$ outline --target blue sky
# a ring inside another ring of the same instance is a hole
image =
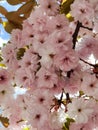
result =
[[[2,46],[2,43],[6,43],[10,38],[10,34],[5,31],[1,24],[0,25],[0,46]],[[0,6],[1,6],[5,7],[8,11],[12,11],[17,10],[20,6],[21,5],[16,6],[18,5],[12,6],[5,1],[7,0],[2,0],[4,1],[0,1]],[[2,17],[1,13],[0,16],[1,17]],[[3,18],[3,20],[4,20],[4,19]]]

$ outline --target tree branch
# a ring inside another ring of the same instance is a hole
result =
[[[80,28],[82,25],[78,20],[77,25],[75,31],[72,36],[73,38],[73,49],[75,49],[75,45],[76,45],[77,38]]]

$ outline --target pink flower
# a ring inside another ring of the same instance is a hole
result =
[[[26,125],[24,124],[27,124],[23,121],[24,122],[20,122],[16,124],[12,124],[8,127],[9,129],[10,130],[22,130]],[[35,128],[35,130],[36,130],[36,129]]]
[[[81,58],[88,58],[91,54],[95,54],[97,51],[97,42],[96,38],[95,38],[91,36],[84,36],[81,40],[81,41],[77,43],[77,50]]]
[[[97,107],[98,109],[98,105],[97,102],[94,106],[94,110],[89,120],[90,123],[91,121],[91,123],[96,130],[96,127],[98,127],[98,114]]]
[[[0,103],[1,107],[5,109],[6,110],[5,114],[6,112],[5,116],[9,115],[9,111],[7,110],[8,106],[9,105],[7,105],[10,99],[10,102],[13,98],[14,93],[14,89],[12,85],[11,84],[7,85],[9,84],[5,84],[8,86],[3,86],[1,87],[0,85]],[[3,116],[3,111],[2,114]],[[11,105],[11,104],[10,103],[10,105]]]
[[[47,44],[42,44],[38,51],[39,55],[40,56],[41,56],[40,62],[42,67],[44,67],[48,69],[53,66],[53,57],[55,54],[55,49],[53,45],[49,44],[45,43]]]
[[[81,86],[80,88],[81,84],[82,80],[81,82],[83,76],[83,72],[81,71],[82,69],[80,65],[79,64],[76,68],[71,71],[70,78],[68,77],[65,78],[65,83],[64,90],[69,93],[74,94],[81,90]]]
[[[50,89],[50,93],[55,94],[53,95],[57,95],[61,93],[62,89],[64,89],[65,85],[66,87],[65,77],[61,76],[60,78],[58,75],[58,80],[57,84],[53,84],[55,85],[51,88]]]
[[[98,98],[97,94],[98,90],[98,81],[95,75],[93,73],[93,75],[88,73],[84,73],[83,80],[81,84],[81,89],[86,95],[91,96],[95,96],[93,97]]]
[[[49,123],[51,127],[51,129],[56,130],[62,130],[62,126],[65,120],[65,115],[66,117],[64,110],[62,109],[60,109],[59,112],[55,111],[50,113],[50,115],[49,120],[50,118]]]
[[[55,0],[53,1],[48,0],[46,1],[42,0],[38,0],[39,5],[40,3],[41,9],[42,11],[43,9],[45,13],[50,16],[51,15],[56,15],[58,13],[59,9],[59,7],[56,1]]]
[[[10,84],[11,86],[11,80],[12,76],[10,72],[6,69],[0,69],[0,90],[7,88]]]
[[[15,71],[18,67],[18,62],[16,56],[16,49],[14,45],[15,44],[13,44],[9,42],[8,44],[7,42],[7,45],[1,49],[2,57],[5,57],[3,59],[3,63],[6,64],[10,71]]]
[[[30,88],[30,87],[34,89],[35,88],[34,77],[35,79],[34,75],[35,74],[30,72],[30,71],[20,68],[18,69],[17,70],[15,74],[15,82],[17,86],[21,87]]]
[[[55,72],[51,69],[47,69],[43,67],[37,72],[36,76],[37,80],[37,85],[40,89],[40,87],[51,88],[55,85],[53,84],[57,84],[58,80],[58,78]]]
[[[87,123],[90,115],[91,115],[93,111],[93,107],[91,107],[91,101],[86,100],[82,98],[74,98],[72,101],[72,103],[69,103],[67,107],[68,111],[67,112],[69,117],[73,118],[74,120],[75,118],[76,123]]]
[[[40,7],[38,6],[39,7],[35,7],[35,10],[31,12],[30,17],[27,18],[29,19],[27,19],[29,24],[32,25],[36,24],[37,21],[37,26],[39,23],[39,27],[42,23],[43,24],[47,22],[45,21],[47,17],[47,15],[45,15],[43,10],[40,11]],[[45,20],[41,18],[43,18],[44,16]]]
[[[22,37],[21,43],[22,41],[22,47],[24,47],[24,46],[32,44],[34,40],[35,31],[33,25],[31,25],[28,23],[22,31],[21,37]],[[25,23],[24,22],[24,24],[25,24]]]
[[[89,123],[76,124],[77,123],[71,123],[69,127],[69,130],[92,130],[93,128],[93,126],[91,122],[87,122]]]
[[[13,31],[12,29],[10,42],[14,44],[14,46],[17,46],[18,44],[18,48],[20,46],[22,37],[22,31],[18,29],[14,29]]]
[[[72,77],[74,78],[66,78],[66,82],[64,88],[65,91],[69,93],[73,94],[77,93],[80,89],[81,81],[80,79],[77,79],[77,77]]]
[[[61,29],[62,30],[56,30],[48,37],[47,42],[49,42],[51,46],[53,46],[55,48],[55,52],[61,53],[60,52],[62,49],[67,51],[72,48],[72,38],[70,36],[65,30]]]
[[[33,127],[38,128],[38,130],[40,130],[42,128],[44,128],[45,124],[46,122],[47,124],[48,118],[49,115],[47,114],[49,114],[45,107],[44,107],[41,105],[39,105],[35,103],[36,104],[32,105],[29,115],[29,121],[31,125],[32,123]]]
[[[71,50],[65,51],[63,51],[55,56],[54,61],[55,64],[57,68],[59,68],[63,71],[70,71],[70,70],[75,68],[76,67],[77,67],[79,59],[79,58],[76,52],[75,51],[70,49]]]
[[[25,68],[29,71],[32,71],[32,74],[34,71],[35,73],[38,67],[38,56],[34,51],[33,47],[29,48],[31,49],[27,49],[27,50],[24,54],[24,55],[20,61],[19,59],[19,63],[18,63],[20,67],[22,67],[24,70]]]
[[[89,3],[85,0],[82,0],[81,4],[79,3],[80,1],[79,0],[75,0],[73,4],[71,6],[71,11],[72,17],[73,15],[76,21],[78,20],[84,24],[86,26],[90,25],[91,23],[92,25],[92,20],[94,16],[94,11],[91,3]],[[87,23],[91,22],[90,23],[90,24]],[[77,11],[77,15],[76,13]],[[76,7],[78,8],[75,8]],[[81,16],[83,17],[80,17]]]
[[[68,29],[69,29],[68,26],[69,28],[69,23],[64,14],[59,14],[61,15],[57,14],[59,15],[49,17],[47,20],[47,22],[46,26],[49,32],[52,33],[56,31],[58,31],[63,32],[60,30],[66,30],[65,27]]]
[[[41,105],[50,110],[52,102],[53,96],[52,92],[51,94],[50,91],[48,89],[40,88],[42,89],[38,89],[34,90],[32,95],[31,96],[32,102],[31,100],[32,104],[33,104],[37,103],[35,104],[38,105],[36,104]]]

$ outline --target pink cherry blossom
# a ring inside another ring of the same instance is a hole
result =
[[[12,78],[11,80],[12,76],[11,73],[7,70],[9,69],[1,69],[0,67],[0,91],[3,91],[1,90],[6,88],[7,90],[7,86],[11,85],[11,82]]]
[[[24,69],[26,68],[30,71],[35,72],[37,70],[38,66],[38,55],[32,50],[34,50],[31,46],[31,48],[27,50],[22,58],[23,59],[19,61],[19,66]]]
[[[16,73],[15,76],[15,81],[17,85],[17,86],[29,88],[30,87],[35,88],[34,80],[35,76],[34,78],[34,73],[29,73],[31,72],[24,70],[26,69],[19,68]]]
[[[39,89],[34,90],[32,95],[31,96],[32,101],[31,101],[33,105],[35,103],[43,106],[49,109],[50,109],[51,103],[52,105],[53,94],[51,93],[50,92],[48,89],[42,88],[41,90]]]
[[[76,52],[75,51],[70,49],[69,51],[63,51],[59,54],[55,56],[55,65],[61,69],[63,71],[70,71],[70,70],[75,68],[76,66],[77,68],[79,58]]]
[[[24,46],[32,44],[32,43],[34,40],[34,35],[35,35],[34,31],[35,31],[33,26],[28,23],[28,26],[25,27],[23,31],[22,29],[22,35],[21,33],[22,37],[21,35],[22,39],[21,41],[22,43],[22,47],[24,47]],[[24,22],[24,24],[25,24],[25,23]],[[24,38],[25,38],[25,39],[24,40]]]
[[[42,8],[43,10],[44,8],[45,13],[49,15],[56,15],[58,13],[59,7],[56,1],[57,0],[51,1],[47,0],[47,1],[42,0],[38,0],[38,2]]]
[[[76,123],[87,123],[89,118],[90,114],[92,114],[93,110],[93,107],[89,107],[89,105],[91,102],[90,101],[86,101],[86,100],[82,98],[77,98],[79,99],[74,98],[72,101],[72,103],[69,103],[67,107],[68,107],[68,112],[67,112],[69,116],[70,117],[75,119]]]
[[[81,89],[86,95],[91,96],[95,96],[93,97],[98,98],[97,94],[96,93],[98,92],[98,88],[97,85],[98,87],[98,82],[96,76],[94,75],[88,74],[90,73],[85,73],[83,77],[83,80],[81,84]]]
[[[71,3],[67,0],[68,1],[54,0],[37,0],[37,6],[36,4],[27,19],[23,21],[22,25],[22,29],[13,29],[11,33],[11,37],[9,41],[6,45],[1,48],[0,57],[0,104],[1,116],[8,118],[9,122],[8,128],[0,128],[0,129],[5,130],[26,130],[24,129],[33,130],[64,130],[68,128],[68,130],[93,130],[98,129],[98,74],[98,67],[97,63],[98,59],[98,17],[98,0],[83,0],[80,2],[79,0],[75,0]],[[66,10],[66,4],[70,4],[70,9]],[[28,5],[29,1],[25,4]],[[64,12],[62,15],[62,10]],[[18,91],[16,92],[17,87]]]
[[[82,124],[84,123],[81,124],[71,123],[71,126],[70,124],[69,130],[74,130],[72,129],[78,130],[82,130],[80,129],[85,130],[92,130],[93,128],[92,123],[88,122],[89,123],[86,123]]]
[[[87,26],[92,25],[92,19],[94,15],[94,11],[91,3],[89,3],[85,0],[82,1],[80,5],[79,2],[79,0],[75,0],[75,1],[71,6],[71,11],[72,17],[73,15],[75,19],[80,21],[81,22],[85,25]],[[75,13],[77,10],[77,14]],[[74,7],[78,6],[77,7],[77,8]],[[82,16],[82,17],[79,16],[83,15]]]
[[[43,44],[43,46],[42,44],[38,51],[40,56],[41,56],[40,62],[42,67],[48,68],[52,67],[53,63],[53,57],[55,54],[55,47],[54,46],[50,44],[51,45],[47,44]]]
[[[46,69],[43,67],[37,72],[36,76],[37,78],[37,86],[41,88],[41,87],[50,88],[54,87],[54,84],[57,84],[58,80],[57,76],[54,70]]]
[[[6,107],[7,105],[7,103],[8,101],[13,99],[13,97],[14,91],[13,86],[8,86],[7,84],[6,88],[4,85],[2,88],[2,90],[0,90],[0,102],[1,106]],[[7,114],[6,115],[7,117]]]
[[[48,120],[48,114],[49,114],[46,108],[35,103],[36,104],[32,105],[33,108],[31,112],[30,110],[29,117],[29,122],[34,126],[32,127],[38,128],[38,130],[40,130],[42,127],[43,129],[45,124]]]
[[[88,58],[91,54],[95,54],[97,51],[96,47],[97,49],[97,42],[96,38],[95,38],[91,36],[84,36],[82,40],[81,38],[81,41],[77,43],[77,50],[81,58]]]
[[[50,124],[51,128],[57,130],[61,130],[62,128],[63,122],[64,124],[66,114],[65,113],[63,109],[60,109],[59,112],[55,111],[50,114]]]
[[[22,31],[18,29],[14,29],[13,31],[12,29],[12,33],[11,31],[12,36],[10,40],[10,42],[14,44],[16,47],[17,45],[18,43],[18,46],[21,46],[19,44],[21,44],[22,34],[21,36],[22,32]]]

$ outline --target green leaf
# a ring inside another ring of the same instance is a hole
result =
[[[67,0],[61,4],[60,12],[65,14],[69,13],[70,9],[70,5],[75,1],[73,0]]]
[[[70,13],[67,13],[66,16],[67,18],[70,22],[74,20],[74,19]]]
[[[2,63],[0,63],[0,67],[5,68],[6,68],[6,65]]]
[[[69,130],[70,123],[75,122],[75,120],[71,118],[66,118],[66,121],[63,126],[63,130]]]
[[[79,95],[80,97],[84,95],[84,92],[83,91],[79,91]]]
[[[0,6],[0,13],[5,16],[7,14],[7,10],[2,6]]]
[[[30,128],[26,127],[25,127],[21,130],[30,130]]]
[[[62,129],[63,130],[70,130],[64,125]]]
[[[3,59],[0,55],[0,63]]]
[[[20,48],[17,53],[17,59],[20,60],[24,55],[26,49],[24,48]]]

